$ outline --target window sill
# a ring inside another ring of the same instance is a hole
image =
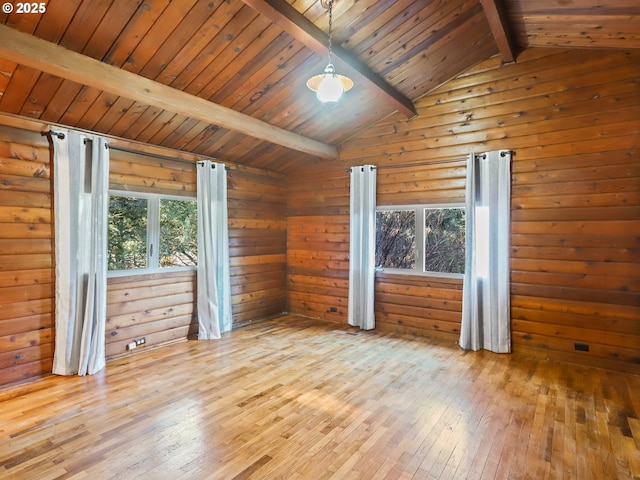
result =
[[[142,269],[120,270],[112,270],[107,272],[107,278],[134,277],[139,276],[141,277],[154,275],[155,276],[160,276],[170,275],[176,273],[178,274],[182,272],[196,272],[198,266],[187,266],[183,267],[172,267],[153,269]]]
[[[406,270],[394,269],[376,268],[376,277],[381,276],[387,276],[391,277],[395,276],[420,277],[435,279],[449,279],[455,281],[462,281],[464,278],[464,274],[437,272],[421,272]]]

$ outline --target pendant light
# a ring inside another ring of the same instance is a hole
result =
[[[332,62],[332,7],[335,0],[322,0],[321,4],[329,10],[328,54],[328,64],[325,68],[322,74],[316,75],[311,78],[307,81],[307,87],[316,93],[317,98],[324,104],[335,105],[343,93],[352,88],[353,82],[350,78],[336,73],[335,68]]]

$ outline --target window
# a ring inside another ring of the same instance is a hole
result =
[[[170,267],[197,266],[197,205],[195,201],[190,201],[167,199],[160,199],[159,263],[162,268]]]
[[[377,210],[376,215],[376,266],[382,268],[414,270],[416,262],[416,210]]]
[[[181,267],[193,268],[197,263],[197,205],[195,200],[181,198],[147,194],[111,192],[109,207],[108,256],[108,267],[111,272],[128,273],[133,270],[137,273],[141,273]]]
[[[147,200],[143,198],[111,196],[109,204],[108,247],[108,270],[122,270],[147,268],[147,227],[148,209]]]
[[[465,251],[465,215],[463,206],[422,206],[378,207],[376,214],[376,267],[385,271],[415,274],[440,274],[456,276],[464,273]]]

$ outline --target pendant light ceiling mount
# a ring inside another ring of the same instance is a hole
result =
[[[343,93],[349,90],[353,87],[353,82],[349,77],[335,73],[335,68],[332,62],[332,8],[337,0],[321,0],[321,5],[329,10],[328,52],[328,63],[323,72],[310,78],[307,82],[307,87],[316,93],[317,98],[324,104],[336,104]]]

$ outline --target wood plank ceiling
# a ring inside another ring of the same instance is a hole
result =
[[[531,46],[640,48],[640,7],[637,0],[594,0],[438,0],[337,0],[334,7],[335,69],[352,77],[357,82],[336,108],[321,106],[305,85],[308,78],[322,71],[326,64],[327,11],[318,0],[171,0],[48,0],[44,13],[1,13],[0,22],[10,28],[0,31],[0,111],[254,166],[281,171],[332,156],[341,143],[377,121],[397,111],[410,118],[414,114],[412,103],[438,86],[492,55],[501,54],[505,62],[517,57],[517,52]],[[70,73],[72,55],[51,53],[45,43],[41,60],[27,59],[16,44],[25,42],[10,34],[16,30],[111,66],[95,76]],[[158,100],[134,94],[133,86],[146,89],[146,78],[158,84]],[[225,107],[213,122],[200,104],[209,102]],[[180,101],[187,96],[172,95],[172,90],[197,97],[197,108]],[[284,140],[268,138],[271,126],[280,129]],[[143,78],[115,75],[115,68]],[[225,124],[225,111],[230,120],[239,111],[236,123]]]

